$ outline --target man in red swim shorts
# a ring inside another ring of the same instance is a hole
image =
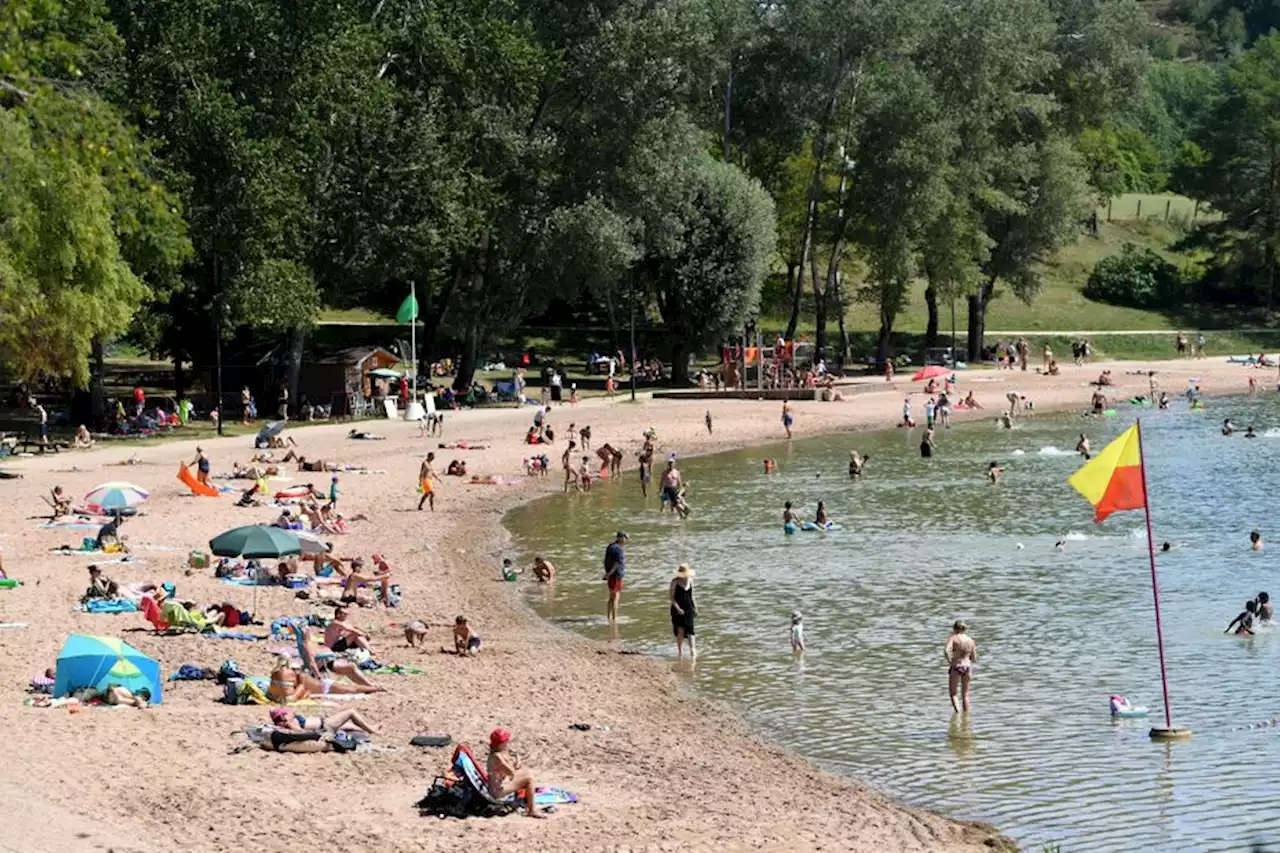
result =
[[[605,579],[608,589],[607,618],[610,623],[616,622],[617,614],[617,608],[624,582],[625,572],[625,557],[623,545],[629,538],[625,532],[618,531],[613,542],[607,546],[604,558]]]

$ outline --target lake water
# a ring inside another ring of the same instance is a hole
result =
[[[587,496],[556,497],[522,507],[507,518],[523,560],[542,552],[562,573],[553,591],[529,582],[525,588],[544,616],[605,639],[601,553],[616,528],[629,531],[628,573],[618,633],[627,646],[674,659],[665,591],[676,564],[687,561],[697,572],[699,660],[695,671],[678,664],[698,691],[731,702],[767,737],[908,802],[958,817],[990,821],[1030,849],[1058,843],[1064,851],[1231,850],[1280,840],[1270,803],[1280,794],[1280,728],[1246,728],[1279,716],[1280,629],[1244,639],[1222,634],[1226,625],[1260,589],[1280,594],[1271,551],[1249,552],[1248,532],[1257,527],[1280,540],[1270,521],[1280,501],[1280,407],[1272,400],[1210,400],[1208,412],[1145,412],[1144,435],[1156,538],[1176,546],[1158,562],[1174,724],[1194,729],[1190,742],[1152,743],[1147,729],[1164,721],[1142,513],[1121,513],[1094,527],[1089,505],[1064,482],[1081,462],[1072,451],[1082,428],[1097,450],[1131,423],[1133,411],[1104,420],[1041,416],[1008,432],[977,424],[940,432],[934,459],[919,459],[919,431],[832,436],[682,462],[694,515],[684,524],[658,512],[656,495],[643,499],[633,471]],[[952,718],[942,647],[955,618],[967,619],[980,650],[968,722]],[[784,536],[779,517],[786,498],[807,518],[821,498],[842,531]],[[1151,719],[1112,723],[1106,702],[1112,692],[1151,708]],[[802,609],[809,652],[799,661],[789,652],[789,616]],[[1264,434],[1258,441],[1220,437],[1219,424],[1226,414]],[[873,456],[865,482],[850,484],[845,473],[850,448]],[[993,488],[982,476],[990,460],[1006,465],[1006,480]],[[777,457],[779,473],[762,475],[764,457]]]

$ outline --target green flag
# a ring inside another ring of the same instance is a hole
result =
[[[419,313],[419,308],[416,298],[412,292],[411,292],[402,303],[397,312],[396,317],[397,324],[408,324],[417,320]]]

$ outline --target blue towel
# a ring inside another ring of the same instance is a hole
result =
[[[229,639],[249,641],[263,640],[269,637],[265,634],[254,634],[242,632],[232,632],[226,631],[219,633],[204,632],[200,636],[211,639]]]
[[[135,612],[139,609],[132,601],[122,599],[92,599],[84,604],[84,610],[89,613],[108,614]]]

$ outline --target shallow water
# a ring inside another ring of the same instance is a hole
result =
[[[688,561],[697,571],[699,661],[695,670],[677,664],[704,693],[734,703],[767,737],[913,804],[994,824],[1029,848],[1059,842],[1064,850],[1235,850],[1280,839],[1268,804],[1280,794],[1280,728],[1244,728],[1280,716],[1273,679],[1280,663],[1280,627],[1247,639],[1222,635],[1226,624],[1259,589],[1280,593],[1271,552],[1250,553],[1246,536],[1253,527],[1267,528],[1280,494],[1273,472],[1280,457],[1280,407],[1271,399],[1210,401],[1208,413],[1145,412],[1144,433],[1156,536],[1177,546],[1159,559],[1161,597],[1174,723],[1195,730],[1191,742],[1156,745],[1147,730],[1164,719],[1142,513],[1120,513],[1095,528],[1089,506],[1064,483],[1081,461],[1071,451],[1082,428],[1098,450],[1131,422],[1132,411],[1105,420],[1041,416],[1008,432],[980,424],[940,432],[934,459],[918,458],[919,432],[841,435],[682,462],[695,514],[685,524],[657,512],[657,497],[641,498],[634,472],[588,496],[547,499],[508,516],[523,560],[540,551],[561,569],[554,591],[530,582],[525,588],[542,614],[596,637],[609,637],[603,618],[602,552],[616,528],[631,533],[619,636],[629,646],[674,659],[665,592],[675,564]],[[967,618],[980,650],[969,720],[952,718],[942,648],[953,619]],[[787,498],[808,518],[820,498],[842,531],[784,536],[779,515]],[[1151,708],[1150,719],[1112,723],[1106,707],[1111,692]],[[809,652],[799,661],[789,651],[789,614],[802,609]],[[852,447],[873,456],[866,481],[851,485],[844,473]],[[1257,441],[1219,436],[1222,416],[1265,433]],[[990,487],[982,474],[992,460],[1006,465],[1006,481]],[[777,457],[780,471],[769,478],[760,473],[765,456]]]

